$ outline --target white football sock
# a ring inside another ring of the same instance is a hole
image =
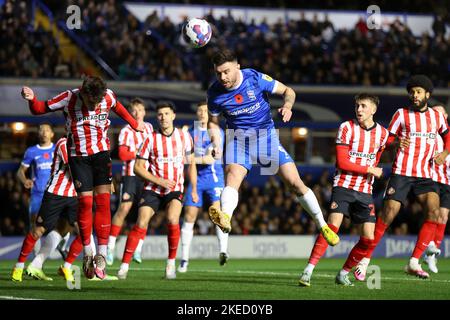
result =
[[[339,276],[344,276],[348,274],[350,272],[343,269],[341,269],[339,273],[341,275]]]
[[[145,240],[140,239],[137,246],[135,250],[135,254],[137,253],[141,253],[144,241]]]
[[[177,259],[167,259],[167,265],[175,266],[175,260]]]
[[[39,252],[36,256],[31,263],[32,266],[39,269],[42,269],[43,264],[45,261],[56,248],[62,239],[61,235],[56,231],[54,230],[47,235],[45,240]]]
[[[72,263],[66,262],[64,262],[64,268],[71,269],[72,267]]]
[[[67,249],[69,240],[70,238],[70,232],[68,232],[64,235],[63,239],[64,243],[61,248],[62,251],[65,251]]]
[[[218,238],[219,248],[219,252],[222,253],[228,253],[228,243],[229,233],[225,233],[217,226],[215,226],[217,238]]]
[[[436,248],[435,242],[432,240],[429,242],[428,248]]]
[[[314,270],[315,267],[316,266],[310,263],[308,263],[308,264],[304,270],[305,273],[312,274]]]
[[[316,197],[310,188],[307,190],[309,191],[302,196],[299,196],[298,199],[303,208],[307,211],[310,216],[315,222],[319,229],[326,225],[321,209]]]
[[[129,270],[129,264],[127,263],[121,263],[120,270],[127,271]]]
[[[108,248],[111,252],[112,251],[116,248],[115,247],[117,237],[109,235],[111,236],[109,236],[108,244]]]
[[[233,213],[236,208],[238,204],[239,198],[238,191],[231,187],[227,186],[223,189],[220,200],[221,206],[221,210],[225,213],[230,216],[230,219],[232,217]]]
[[[25,264],[24,262],[17,262],[15,266],[15,268],[19,268],[23,269]]]
[[[41,238],[39,238],[36,242],[34,247],[33,250],[34,255],[36,256],[39,252],[41,248]]]
[[[195,223],[185,222],[184,222],[182,227],[181,230],[181,235],[182,255],[182,260],[190,261],[189,260],[189,256],[190,248],[193,237],[193,233],[194,233],[193,229]]]
[[[98,248],[98,254],[103,255],[105,258],[107,254],[107,245],[99,245]]]
[[[93,234],[91,234],[90,239],[90,244],[92,252],[92,255],[95,256],[97,251],[96,252],[96,247],[94,239]]]

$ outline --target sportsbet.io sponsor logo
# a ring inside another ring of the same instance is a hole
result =
[[[412,138],[416,137],[417,138],[421,138],[434,139],[436,138],[436,134],[432,132],[425,133],[419,132],[412,132],[408,135]]]

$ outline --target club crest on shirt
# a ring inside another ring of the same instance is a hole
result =
[[[338,204],[334,201],[331,203],[330,209],[332,209],[333,210],[338,208]]]
[[[395,189],[392,187],[390,187],[387,192],[388,195],[393,195],[395,193]]]
[[[254,100],[256,100],[256,96],[255,95],[254,90],[248,90],[247,93],[248,98],[253,101]]]

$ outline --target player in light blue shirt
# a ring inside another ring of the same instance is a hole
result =
[[[292,108],[295,102],[295,92],[289,87],[265,74],[252,69],[241,69],[235,54],[227,49],[216,53],[212,59],[217,79],[207,91],[208,105],[211,116],[208,124],[211,134],[211,139],[214,146],[213,151],[215,158],[220,158],[222,154],[220,136],[217,131],[220,113],[225,117],[227,124],[225,147],[225,187],[221,195],[220,210],[210,206],[209,213],[211,220],[225,232],[231,232],[231,217],[238,204],[238,191],[241,184],[253,164],[261,164],[261,174],[273,174],[278,173],[296,194],[301,205],[315,221],[324,237],[330,245],[336,245],[339,241],[339,237],[330,229],[326,223],[315,195],[302,181],[295,163],[280,143],[271,115],[271,110],[267,94],[274,94],[283,96],[283,104],[278,110],[282,117],[283,122],[289,121],[292,115]]]
[[[197,186],[198,202],[194,202],[191,195],[192,185],[189,184],[186,194],[184,206],[184,222],[181,231],[182,257],[181,262],[178,268],[178,272],[187,272],[190,247],[193,236],[193,228],[199,212],[203,206],[203,199],[206,195],[209,204],[220,209],[220,196],[224,186],[224,171],[223,164],[212,157],[212,148],[210,138],[207,130],[208,118],[208,108],[206,102],[200,102],[197,106],[197,120],[189,131],[193,139],[194,147],[195,160],[197,164]],[[225,233],[216,225],[216,232],[219,243],[219,262],[221,266],[225,265],[228,259],[228,233]],[[221,140],[224,141],[224,134],[222,129],[220,129]]]

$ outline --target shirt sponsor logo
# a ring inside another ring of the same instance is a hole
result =
[[[96,115],[92,115],[80,117],[77,118],[77,122],[84,121],[89,121],[94,120],[103,121],[107,119],[107,114],[94,114]]]
[[[412,132],[409,134],[411,138],[416,137],[416,138],[420,138],[435,139],[436,137],[436,133],[430,132],[425,133],[421,132]]]
[[[233,111],[229,112],[230,115],[235,116],[239,115],[240,114],[246,113],[251,114],[257,111],[261,106],[259,102],[249,107],[238,110]]]
[[[350,150],[349,155],[350,157],[365,158],[370,160],[374,160],[376,158],[376,154],[374,153],[367,153],[351,151]]]

